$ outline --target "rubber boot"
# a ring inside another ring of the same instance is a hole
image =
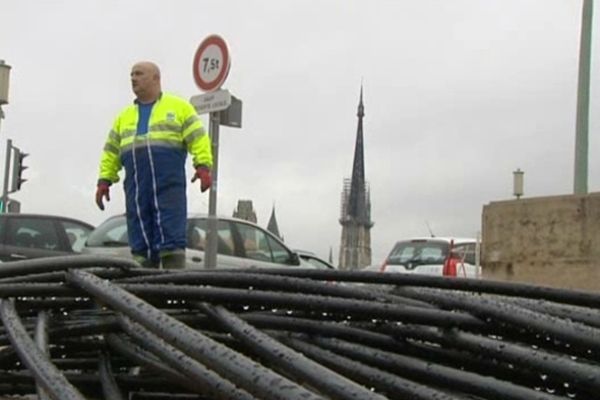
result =
[[[175,251],[177,252],[172,252],[164,254],[161,254],[161,261],[163,269],[185,269],[185,251]]]
[[[140,255],[135,255],[134,253],[133,257],[136,262],[139,263],[142,268],[149,268],[158,269],[159,267],[159,263]]]

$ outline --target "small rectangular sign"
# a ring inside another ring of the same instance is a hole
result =
[[[218,90],[216,91],[190,97],[190,103],[195,107],[197,114],[203,114],[227,109],[231,104],[231,93],[227,90]]]
[[[241,128],[242,120],[242,101],[232,95],[231,98],[231,105],[227,109],[220,111],[219,115],[220,117],[219,123],[222,125],[237,128]]]

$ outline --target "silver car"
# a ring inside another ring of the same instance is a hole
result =
[[[227,217],[218,217],[217,228],[218,238],[217,253],[217,268],[275,268],[288,267],[315,268],[308,263],[301,261],[298,254],[288,248],[282,241],[266,230],[248,221]],[[118,215],[110,218],[97,227],[89,236],[81,253],[86,254],[132,257],[128,243],[128,237],[126,219],[125,215]],[[186,261],[186,268],[204,268],[204,249],[206,236],[208,228],[208,216],[201,214],[188,215],[186,233],[187,238]]]
[[[0,215],[0,261],[6,262],[43,257],[72,255],[80,253],[88,236],[95,227],[85,222],[80,220],[62,216],[34,214],[8,213]]]
[[[312,264],[315,268],[319,269],[330,270],[335,270],[336,268],[334,265],[327,261],[326,261],[319,257],[314,253],[309,251],[301,250],[296,249],[295,251],[299,256],[302,262],[306,262]]]

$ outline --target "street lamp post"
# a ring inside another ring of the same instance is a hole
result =
[[[513,172],[513,194],[518,200],[524,193],[524,172],[519,169],[518,169],[514,171]]]
[[[0,125],[3,118],[4,118],[4,114],[2,108],[3,104],[8,104],[9,81],[10,75],[10,71],[11,67],[2,60],[0,60]]]
[[[9,196],[9,175],[11,159],[12,150],[13,148],[11,139],[8,139],[7,142],[5,157],[5,166],[3,186],[2,197],[2,203],[0,207],[0,212],[5,213],[8,209],[7,207],[9,199],[8,194]]]
[[[2,106],[8,103],[9,84],[10,72],[11,67],[2,60],[0,60],[0,127],[5,114],[2,109]],[[2,192],[2,203],[0,207],[0,212],[5,212],[8,199],[8,174],[11,146],[10,139],[7,143],[6,161],[4,183],[4,188]]]

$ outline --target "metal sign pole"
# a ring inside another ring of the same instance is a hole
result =
[[[205,262],[204,264],[206,269],[216,268],[218,232],[217,231],[217,200],[218,178],[218,158],[219,136],[220,115],[219,112],[210,112],[209,133],[211,139],[212,145],[213,164],[211,172],[212,180],[209,196],[208,234],[207,235],[207,246],[205,254]]]
[[[579,73],[578,78],[576,124],[575,153],[574,186],[574,194],[583,195],[588,193],[589,120],[590,86],[591,50],[593,0],[584,0],[583,3],[580,42]]]
[[[231,105],[232,97],[227,90],[219,90],[226,79],[230,69],[231,61],[227,44],[224,39],[217,35],[210,35],[201,42],[194,56],[193,65],[193,72],[194,80],[199,89],[207,93],[192,98],[191,102],[199,114],[209,112],[210,117],[209,132],[212,144],[213,163],[211,172],[212,180],[209,196],[209,208],[207,236],[204,264],[206,269],[216,268],[217,264],[218,232],[217,206],[219,127],[221,123],[221,116],[219,111],[227,109]]]
[[[11,160],[12,141],[11,139],[7,139],[6,153],[5,158],[5,164],[4,179],[2,197],[2,204],[1,213],[5,213],[7,209],[8,195],[8,188],[9,172]]]

